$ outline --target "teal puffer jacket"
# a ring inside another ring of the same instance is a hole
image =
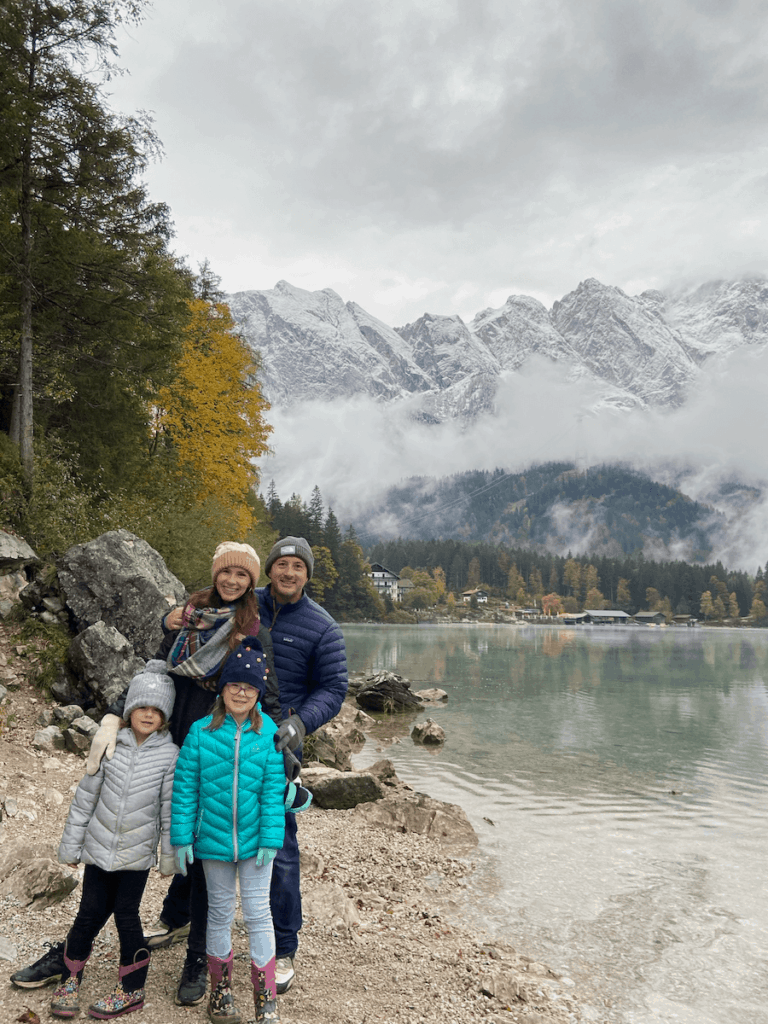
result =
[[[171,841],[174,846],[193,845],[195,858],[233,862],[254,857],[261,846],[280,850],[284,841],[285,814],[284,803],[285,779],[282,754],[276,753],[273,737],[277,727],[266,715],[262,716],[261,733],[255,733],[247,721],[240,727],[228,714],[219,729],[210,732],[206,727],[212,722],[211,715],[194,723],[185,739],[176,767],[173,790],[171,825]]]

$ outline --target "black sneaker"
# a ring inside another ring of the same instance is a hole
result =
[[[198,1004],[205,999],[208,972],[207,967],[207,958],[205,954],[197,954],[188,950],[175,1000],[176,1005],[189,1006]]]
[[[10,976],[10,981],[16,986],[22,988],[37,988],[61,981],[62,975],[68,973],[64,961],[64,942],[53,944],[47,942],[42,944],[49,947],[47,952],[33,964],[18,971]]]

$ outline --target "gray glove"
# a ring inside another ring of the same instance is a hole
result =
[[[306,727],[298,715],[291,715],[288,719],[281,721],[275,734],[275,745],[278,752],[282,751],[287,748],[291,751],[295,751],[301,744],[306,733]]]
[[[119,716],[110,714],[105,714],[102,719],[99,728],[93,738],[86,764],[86,773],[93,776],[98,771],[102,758],[106,752],[107,759],[111,760],[115,752],[116,742],[121,720]]]

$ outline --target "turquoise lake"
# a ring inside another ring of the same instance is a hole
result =
[[[768,1024],[768,631],[636,627],[384,626],[344,626],[351,670],[393,670],[410,679],[414,690],[436,685],[449,692],[448,702],[425,712],[446,729],[446,744],[435,753],[412,742],[409,732],[416,715],[388,718],[354,761],[358,769],[384,756],[392,758],[401,779],[437,798],[462,805],[481,839],[462,917],[577,980],[587,990],[595,1019],[623,1024]]]

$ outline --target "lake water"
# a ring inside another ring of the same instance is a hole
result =
[[[408,734],[415,716],[383,723],[354,762],[359,769],[386,755],[394,761],[399,776],[417,789],[464,807],[481,840],[463,916],[585,985],[597,1020],[629,1024],[768,1024],[768,633],[760,631],[626,627],[556,628],[550,627],[460,626],[344,626],[351,670],[393,670],[412,680],[414,690],[437,685],[449,692],[449,702],[426,712],[446,730],[446,744],[436,753],[413,743]]]

